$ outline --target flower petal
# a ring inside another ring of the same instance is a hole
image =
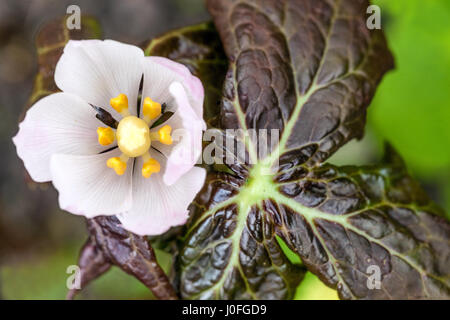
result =
[[[140,82],[142,75],[143,51],[138,47],[111,40],[86,40],[76,41],[70,40],[64,48],[64,52],[57,64],[55,72],[55,81],[57,85],[62,91],[72,93],[78,95],[90,104],[107,109],[116,119],[120,118],[119,114],[110,106],[109,100],[115,97],[122,93],[127,95],[128,99],[130,113],[136,115],[137,111],[137,106],[136,106]]]
[[[184,88],[179,82],[175,82],[170,85],[169,90],[174,99],[176,106],[176,111],[167,121],[152,130],[157,130],[161,127],[168,124],[172,127],[172,136],[174,143],[168,146],[158,142],[153,142],[153,147],[162,153],[167,157],[166,169],[163,176],[164,182],[168,185],[174,184],[181,176],[187,172],[194,166],[201,155],[202,151],[202,130],[206,130],[206,125],[203,119],[198,117],[191,106]]]
[[[91,218],[100,215],[111,215],[120,213],[130,209],[132,202],[131,186],[132,166],[132,162],[128,160],[128,166],[124,175],[118,176],[114,171],[106,165],[107,159],[120,155],[120,150],[117,148],[114,150],[100,154],[86,156],[57,154],[52,156],[51,163],[51,170],[53,183],[59,194],[59,203],[61,208],[74,214],[81,215]]]
[[[25,119],[20,123],[18,134],[12,139],[16,146],[18,155],[22,160],[32,179],[38,182],[51,181],[50,166],[50,161],[51,155],[55,153],[84,155],[89,154],[95,154],[106,148],[98,144],[96,130],[97,126],[101,125],[101,122],[95,118],[95,110],[80,98],[76,96],[66,93],[55,93],[40,100],[30,108],[26,114]]]
[[[201,81],[196,77],[192,75],[188,68],[181,64],[163,57],[152,56],[144,58],[144,73],[143,96],[152,98],[154,100],[161,103],[167,103],[170,111],[174,111],[171,107],[172,98],[168,90],[171,83],[177,81],[182,83],[188,93],[189,101],[195,112],[199,118],[203,118],[203,110],[204,90]]]
[[[163,181],[160,173],[154,174],[148,179],[142,177],[139,170],[135,170],[133,177],[133,205],[132,209],[117,216],[125,229],[140,235],[158,235],[163,233],[171,227],[181,225],[185,223],[188,217],[188,207],[204,184],[206,172],[203,168],[194,167],[175,183],[173,186],[167,186]],[[164,166],[163,157],[155,152],[151,155]],[[141,168],[143,164],[142,158],[138,158],[136,162],[137,168]]]

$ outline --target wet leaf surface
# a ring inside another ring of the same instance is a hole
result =
[[[209,0],[207,4],[230,62],[224,85],[219,127],[223,129],[275,129],[281,132],[279,139],[270,132],[269,140],[277,139],[267,154],[259,152],[261,140],[241,139],[246,148],[245,162],[229,164],[230,173],[210,174],[204,189],[198,195],[180,259],[180,290],[183,298],[227,299],[246,298],[292,298],[292,290],[304,274],[302,270],[288,261],[273,239],[275,234],[279,235],[309,269],[330,287],[337,289],[342,299],[441,299],[450,297],[449,237],[450,225],[418,185],[408,174],[400,157],[388,146],[386,152],[386,160],[380,165],[360,167],[337,167],[323,162],[350,139],[362,137],[367,109],[383,74],[394,66],[382,30],[368,30],[365,25],[368,1],[233,1]],[[373,280],[373,269],[379,270],[380,289]]]
[[[408,174],[401,159],[391,148],[387,146],[385,162],[381,165],[362,167],[338,167],[326,165],[310,170],[305,178],[282,183],[277,187],[281,196],[265,201],[265,208],[275,219],[277,226],[277,232],[286,242],[290,248],[300,256],[307,267],[316,274],[328,285],[337,288],[342,299],[422,299],[426,298],[443,299],[450,297],[450,274],[449,270],[450,254],[449,242],[450,232],[450,224],[443,216],[443,212],[432,203],[424,192]],[[380,280],[379,287],[376,289],[374,280]],[[375,271],[380,277],[374,276]]]
[[[191,230],[180,254],[181,276],[181,293],[184,298],[205,299],[290,299],[294,295],[296,287],[302,278],[305,270],[298,266],[291,263],[283,253],[275,237],[274,223],[271,216],[264,214],[259,205],[251,206],[239,197],[242,180],[226,174],[210,174],[205,185],[193,207],[193,214],[196,222]]]
[[[280,154],[286,153],[285,160],[296,159],[303,148],[310,146],[315,149],[310,162],[323,161],[348,140],[362,136],[367,108],[384,73],[393,67],[393,59],[386,45],[386,41],[381,30],[368,30],[365,25],[367,1],[318,1],[314,0],[296,1],[213,1],[208,1],[208,8],[220,33],[230,64],[226,79],[221,112],[221,123],[224,128],[265,129],[278,129],[283,133],[280,143]]]

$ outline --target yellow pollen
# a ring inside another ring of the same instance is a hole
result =
[[[158,161],[152,158],[149,159],[149,160],[145,162],[142,168],[142,176],[146,178],[148,178],[154,173],[156,173],[160,171],[160,165]]]
[[[160,114],[161,116],[161,104],[152,100],[151,98],[147,97],[144,99],[143,108],[143,115],[151,120],[156,119]]]
[[[159,137],[159,141],[164,144],[168,145],[172,144],[173,140],[172,142],[171,131],[172,129],[170,125],[166,125],[164,126],[158,130]]]
[[[150,135],[151,139],[162,143],[167,145],[171,145],[173,142],[171,135],[171,133],[172,129],[170,125],[164,125],[164,126],[160,128],[157,132],[151,132]]]
[[[136,157],[140,156],[144,154],[150,149],[151,143],[149,128],[146,122],[139,118],[135,116],[127,116],[120,121],[116,133],[118,145],[119,149],[126,155],[129,157]]]
[[[126,95],[124,94],[119,94],[117,97],[113,98],[110,99],[110,103],[113,108],[118,112],[125,116],[129,115],[128,106],[128,99]]]
[[[98,127],[97,131],[98,137],[98,141],[100,145],[105,146],[111,144],[115,139],[115,132],[109,127]]]
[[[113,157],[108,159],[107,162],[107,166],[110,168],[114,169],[117,175],[122,175],[125,173],[127,166],[126,160],[124,160],[128,158],[122,159],[125,157],[120,156],[122,157]]]

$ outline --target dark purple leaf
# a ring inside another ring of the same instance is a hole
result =
[[[85,288],[87,284],[99,277],[111,268],[111,264],[96,242],[95,235],[91,234],[87,241],[80,251],[80,256],[78,260],[78,266],[80,269],[81,274],[80,285],[80,289]],[[67,299],[72,300],[79,290],[75,289],[70,289],[67,295]]]
[[[280,184],[278,188],[279,194],[265,201],[266,212],[273,216],[277,226],[277,232],[286,242],[290,248],[300,256],[304,264],[328,285],[338,289],[340,297],[344,299],[447,299],[450,295],[450,225],[444,217],[443,212],[433,204],[415,181],[408,175],[401,159],[389,146],[386,150],[387,158],[383,164],[377,166],[355,167],[351,166],[341,167],[326,165],[309,170],[304,178],[290,180]],[[373,277],[373,270],[379,270],[380,288],[374,288],[366,283],[378,278]]]
[[[384,73],[394,66],[382,30],[367,30],[366,25],[368,0],[239,1],[209,0],[207,5],[223,43],[229,62],[229,67],[224,85],[220,121],[220,129],[277,129],[281,132],[279,141],[267,155],[258,155],[259,142],[242,140],[249,155],[244,162],[231,164],[232,174],[211,174],[197,200],[180,259],[180,291],[183,298],[231,299],[242,298],[290,298],[303,273],[285,258],[273,236],[277,233],[301,259],[305,265],[328,285],[338,290],[342,299],[403,298],[427,298],[440,299],[449,297],[450,266],[449,223],[407,172],[400,158],[389,147],[386,153],[389,159],[379,166],[353,167],[337,167],[322,163],[344,143],[363,134],[366,110]],[[379,271],[380,290],[373,276],[373,270]]]
[[[210,174],[204,187],[193,206],[192,212],[195,222],[187,234],[188,238],[180,254],[179,265],[181,269],[181,286],[180,290],[183,298],[196,299],[289,299],[293,297],[296,288],[304,274],[304,269],[291,263],[284,255],[275,237],[274,223],[270,215],[265,215],[257,203],[250,207],[236,199],[243,181],[226,174]]]
[[[113,217],[97,217],[88,221],[88,226],[90,237],[87,243],[82,249],[80,254],[79,265],[82,277],[81,284],[82,289],[90,281],[101,275],[108,270],[111,264],[119,267],[124,271],[138,279],[151,290],[155,297],[159,299],[177,299],[177,296],[169,280],[159,265],[157,261],[153,250],[146,238],[129,232],[122,228],[117,218]],[[73,296],[74,292],[69,292],[68,298]]]
[[[316,150],[311,156],[310,162],[323,161],[346,142],[353,138],[362,136],[367,108],[384,73],[393,67],[393,60],[381,30],[367,30],[366,24],[368,1],[355,0],[329,1],[322,0],[240,1],[208,0],[207,4],[223,42],[230,64],[226,79],[221,114],[221,125],[225,128],[262,129],[277,129],[283,133],[276,153],[285,154],[284,161],[294,161],[303,148],[307,147]],[[249,144],[250,153],[257,154],[256,146]]]

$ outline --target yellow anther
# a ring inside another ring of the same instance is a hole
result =
[[[158,130],[159,131],[150,132],[150,137],[152,141],[158,141],[164,144],[169,145],[173,143],[172,136],[171,138],[171,133],[172,129],[170,125],[165,125]]]
[[[154,173],[156,173],[160,171],[160,165],[158,161],[152,158],[149,159],[149,160],[145,162],[142,168],[142,173],[143,177],[148,178]]]
[[[115,139],[115,132],[109,127],[98,127],[97,132],[98,136],[98,140],[99,144],[105,146],[111,144]]]
[[[122,156],[120,157],[113,157],[108,159],[107,162],[107,166],[110,168],[114,169],[117,175],[122,175],[125,173],[127,166],[127,165],[126,161],[124,161],[126,158],[124,160]]]
[[[124,115],[128,115],[129,114],[128,109],[128,99],[126,95],[124,94],[119,94],[117,97],[113,98],[110,99],[110,103],[113,108],[118,112]]]
[[[158,130],[159,140],[162,143],[167,145],[171,145],[173,143],[172,139],[171,134],[172,129],[170,125],[164,125],[163,127]]]
[[[152,100],[151,98],[147,97],[144,99],[143,108],[143,115],[151,120],[155,119],[159,116],[161,115],[161,104]]]

